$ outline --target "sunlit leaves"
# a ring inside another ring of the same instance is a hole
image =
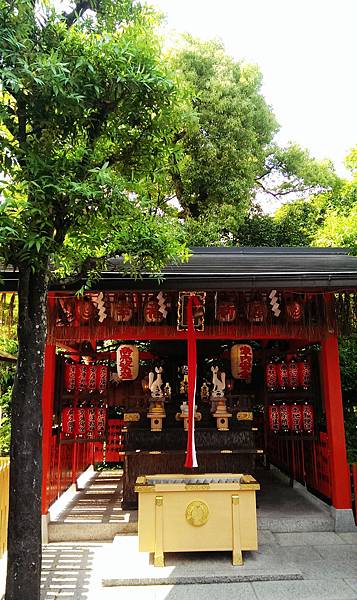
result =
[[[182,142],[185,157],[176,166],[176,173],[180,178],[181,187],[179,191],[180,201],[185,211],[195,217],[213,205],[217,207],[221,204],[234,205],[238,211],[245,212],[250,202],[256,176],[262,173],[265,157],[265,148],[270,141],[276,128],[276,123],[273,115],[260,92],[261,76],[257,67],[236,63],[226,54],[222,45],[217,42],[203,42],[187,37],[181,48],[172,59],[175,66],[183,75],[191,87],[193,109],[197,114],[198,128],[185,132]]]
[[[153,271],[159,270],[167,258],[180,254],[180,243],[173,236],[175,229],[172,223],[166,226],[154,216],[158,200],[151,195],[152,188],[160,184],[165,195],[169,157],[175,145],[173,138],[181,123],[179,109],[184,97],[175,84],[175,77],[163,63],[159,41],[155,29],[159,19],[152,10],[130,0],[81,3],[74,12],[59,13],[60,4],[44,3],[38,13],[31,0],[18,2],[6,2],[0,17],[4,42],[0,49],[0,114],[2,121],[0,142],[3,158],[2,167],[6,175],[2,190],[4,201],[0,207],[0,247],[2,260],[15,265],[26,262],[36,267],[49,259],[64,275],[81,270],[91,258],[99,258],[115,252],[129,255],[132,272],[145,265]]]

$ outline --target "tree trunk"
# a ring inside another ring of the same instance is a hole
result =
[[[18,361],[11,406],[10,493],[8,536],[8,556],[6,600],[40,600],[41,550],[41,496],[42,462],[42,387],[44,363],[44,353],[47,328],[47,305],[48,271],[45,265],[33,273],[30,267],[19,269]]]

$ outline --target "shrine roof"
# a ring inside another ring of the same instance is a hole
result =
[[[134,279],[125,273],[122,257],[113,258],[108,261],[108,270],[102,272],[100,281],[94,286],[99,290],[147,290],[160,288],[166,290],[199,290],[269,288],[308,289],[317,290],[357,290],[357,258],[348,254],[348,248],[275,247],[197,247],[190,250],[191,254],[187,263],[170,263],[163,270],[163,278],[158,284],[158,279],[145,272],[139,279]],[[2,273],[3,287],[7,290],[16,290],[17,282],[17,273],[10,270]],[[73,290],[80,287],[81,282],[72,285],[52,284],[52,290]]]
[[[191,255],[187,263],[168,264],[163,271],[164,279],[159,286],[165,289],[203,289],[270,288],[274,287],[283,288],[357,289],[357,257],[350,256],[346,248],[315,248],[287,247],[280,248],[256,247],[197,247],[191,249]],[[108,288],[110,283],[114,283],[122,289],[145,289],[158,287],[157,281],[144,274],[140,280],[133,280],[123,274],[123,263],[121,258],[115,258],[110,261],[111,270],[102,274],[102,286]]]

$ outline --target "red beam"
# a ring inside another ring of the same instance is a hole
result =
[[[275,339],[291,339],[309,341],[310,343],[319,341],[326,333],[326,328],[315,326],[313,333],[307,328],[297,326],[296,329],[290,327],[288,331],[276,326],[244,328],[232,325],[223,328],[218,326],[207,326],[203,332],[196,332],[196,340],[225,340],[260,339],[264,340]],[[187,331],[177,331],[175,326],[141,326],[124,325],[126,326],[116,328],[96,327],[96,339],[101,340],[109,339],[126,341],[133,340],[187,340]],[[57,328],[56,335],[56,343],[62,344],[61,340],[68,345],[72,342],[89,340],[92,335],[92,331],[90,327],[84,326],[76,328]]]

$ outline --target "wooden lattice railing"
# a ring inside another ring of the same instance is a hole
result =
[[[313,491],[328,501],[331,497],[331,481],[328,448],[328,439],[326,433],[321,432],[316,436],[282,436],[270,434],[268,444],[269,460],[284,472],[289,475],[292,480],[296,480],[307,486]]]
[[[50,455],[50,466],[46,483],[46,512],[51,504],[56,501],[59,497],[71,484],[76,482],[77,478],[84,472],[89,465],[93,464],[94,460],[94,442],[85,440],[67,439],[61,434],[60,436],[54,435],[51,438]]]

